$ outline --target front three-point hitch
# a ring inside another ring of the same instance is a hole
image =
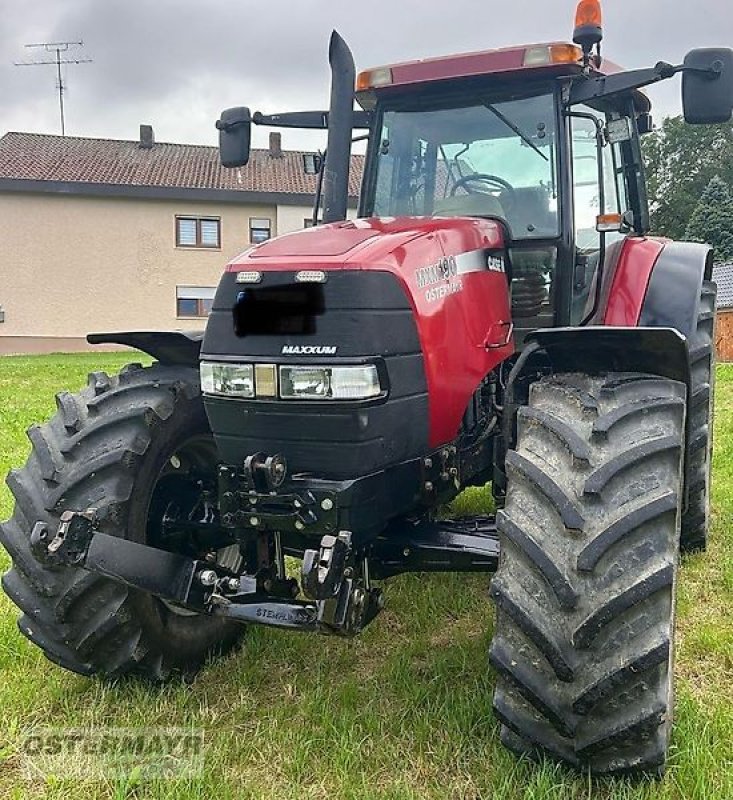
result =
[[[382,591],[370,583],[406,572],[491,572],[497,569],[499,552],[495,522],[491,516],[460,520],[396,519],[378,537],[357,544],[351,532],[337,529],[338,494],[328,491],[321,500],[303,490],[290,495],[276,495],[272,484],[281,482],[281,462],[275,458],[248,461],[247,486],[241,487],[228,472],[224,476],[222,527],[212,520],[209,531],[196,529],[198,541],[207,543],[201,559],[112,536],[103,531],[104,518],[96,509],[63,512],[58,529],[52,532],[44,521],[35,523],[30,544],[37,559],[45,564],[78,566],[192,611],[250,623],[346,636],[355,635],[374,619],[384,605]],[[210,543],[216,541],[225,547],[231,540],[227,504],[243,504],[245,498],[251,509],[244,514],[248,519],[257,514],[257,525],[239,540],[244,569],[236,573],[217,561]],[[298,549],[297,522],[302,519],[306,501],[319,510],[313,527],[325,527],[318,549]],[[286,573],[285,554],[302,558],[300,581]],[[280,530],[290,531],[286,541],[281,541]]]
[[[30,542],[37,558],[50,565],[73,565],[98,573],[193,611],[231,618],[242,622],[349,636],[358,633],[383,607],[381,590],[370,587],[368,560],[355,558],[349,532],[323,536],[319,550],[306,550],[303,555],[302,586],[306,600],[297,599],[300,593],[297,580],[286,576],[283,552],[276,534],[274,565],[262,564],[255,574],[236,575],[218,564],[203,560],[198,560],[106,534],[99,529],[100,520],[94,508],[83,512],[65,511],[53,537],[45,523],[35,523]],[[269,550],[269,541],[258,542],[258,550]]]

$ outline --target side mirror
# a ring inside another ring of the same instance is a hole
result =
[[[683,105],[685,121],[691,124],[707,124],[724,123],[730,120],[733,113],[733,50],[726,48],[705,48],[690,51],[684,59],[684,69],[682,83]]]
[[[224,110],[216,123],[216,127],[219,131],[219,148],[221,164],[225,167],[239,167],[247,164],[250,156],[250,146],[252,117],[248,107],[236,107]]]

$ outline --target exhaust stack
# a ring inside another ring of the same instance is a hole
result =
[[[331,36],[329,47],[329,62],[332,75],[326,159],[324,169],[324,180],[323,221],[327,223],[344,220],[347,216],[348,194],[353,117],[354,93],[356,76],[353,55],[343,38],[334,30]]]

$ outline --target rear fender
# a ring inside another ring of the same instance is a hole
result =
[[[607,326],[675,328],[687,337],[696,330],[702,281],[711,277],[713,260],[712,250],[708,245],[685,242],[674,242],[662,239],[630,237],[624,241],[618,260],[609,276],[610,282],[602,292],[602,312],[594,322]]]
[[[696,332],[703,281],[711,279],[713,263],[713,251],[711,247],[703,244],[684,242],[668,242],[661,253],[654,266],[644,299],[638,322],[639,326],[675,328],[688,337]]]
[[[128,332],[96,333],[87,335],[87,341],[91,344],[119,344],[139,350],[150,355],[162,364],[198,367],[203,331],[126,331]]]

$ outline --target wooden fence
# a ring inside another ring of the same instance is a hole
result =
[[[716,324],[716,343],[717,357],[719,361],[733,361],[733,309],[718,310]]]

